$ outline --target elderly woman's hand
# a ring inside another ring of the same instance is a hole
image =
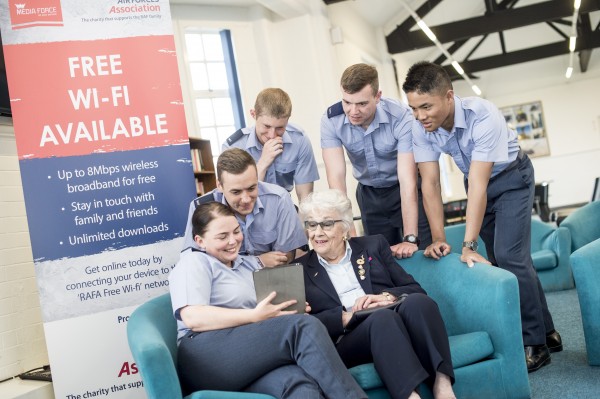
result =
[[[390,305],[397,299],[390,294],[385,295],[381,294],[379,295],[369,294],[364,296],[357,298],[353,306],[352,310],[355,311],[382,306]]]

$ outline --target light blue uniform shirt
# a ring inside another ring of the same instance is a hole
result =
[[[260,268],[255,256],[238,256],[231,269],[212,256],[202,252],[189,249],[181,253],[179,261],[169,274],[169,284],[173,313],[188,305],[208,305],[234,309],[252,309],[256,307],[256,297],[252,273]],[[178,332],[178,342],[190,330],[181,320],[177,320]]]
[[[329,148],[344,147],[353,168],[353,175],[361,184],[378,188],[389,187],[398,184],[397,165],[397,152],[406,153],[412,152],[412,142],[411,129],[414,118],[409,107],[389,98],[382,97],[376,108],[376,112],[373,120],[366,131],[362,127],[352,125],[344,112],[329,118],[328,113],[324,114],[321,120],[321,148]]]
[[[319,180],[319,175],[312,147],[310,141],[301,128],[288,122],[286,129],[282,137],[283,143],[283,151],[274,161],[266,171],[264,181],[270,183],[278,185],[284,188],[288,191],[292,191],[294,184],[304,184],[313,182]],[[261,156],[263,150],[263,146],[257,138],[256,133],[255,126],[242,128],[243,135],[230,145],[226,142],[223,143],[222,150],[235,147],[245,150],[258,162]]]
[[[516,159],[520,148],[518,142],[516,133],[508,127],[504,117],[495,105],[484,99],[477,97],[469,97],[462,99],[454,95],[455,104],[454,125],[451,133],[440,127],[435,131],[430,133],[425,130],[419,121],[415,121],[412,128],[413,136],[413,151],[416,162],[426,162],[439,160],[440,154],[445,153],[451,155],[458,167],[467,177],[472,160],[490,162],[494,162],[491,177],[495,176],[506,168],[510,163]]]
[[[288,252],[307,244],[306,236],[289,193],[279,186],[258,181],[258,196],[252,213],[246,216],[245,222],[238,214],[236,217],[241,226],[244,238],[241,251],[251,255],[259,255],[263,253],[274,251]],[[193,200],[190,204],[185,235],[184,249],[190,247],[200,249],[193,239],[191,219],[196,205]],[[204,196],[212,195],[214,200],[227,205],[225,197],[221,191],[216,189]]]

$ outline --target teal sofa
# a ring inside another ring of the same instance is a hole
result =
[[[569,256],[571,252],[571,232],[565,227],[556,227],[533,218],[531,224],[531,257],[544,291],[549,292],[570,289],[574,288],[574,282],[569,261]],[[452,248],[452,252],[461,253],[465,230],[465,223],[445,227],[446,239]],[[478,240],[479,247],[477,252],[487,258],[487,252],[480,236]]]
[[[455,392],[460,399],[479,398],[507,398],[516,399],[531,397],[521,335],[517,279],[511,274],[498,268],[478,264],[468,269],[454,253],[438,261],[426,258],[419,252],[411,258],[399,261],[438,303],[450,337],[451,352],[456,375]],[[182,395],[176,369],[176,325],[172,315],[169,295],[165,294],[143,304],[134,311],[129,320],[127,328],[129,345],[141,375],[148,398],[153,399],[181,399]],[[371,363],[351,368],[351,373],[372,399],[390,398]],[[185,399],[271,399],[271,396],[234,392],[200,391],[189,395]],[[431,393],[426,386],[422,388],[422,396],[432,398]]]
[[[580,307],[585,341],[587,353],[588,363],[593,366],[600,366],[600,238],[583,246],[572,253],[570,257],[572,269],[576,284]]]

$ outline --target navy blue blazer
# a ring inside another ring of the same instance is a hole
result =
[[[424,289],[397,263],[390,249],[389,244],[382,235],[374,235],[370,236],[350,238],[349,242],[352,252],[351,261],[356,277],[366,294],[379,294],[385,291],[397,297],[404,293],[426,293]],[[334,342],[340,335],[344,334],[344,328],[342,324],[342,313],[344,309],[340,300],[327,272],[319,262],[316,252],[312,250],[296,260],[303,265],[306,300],[312,308],[311,314],[320,319],[327,329]],[[363,268],[365,272],[364,279],[360,279],[358,259],[364,259]]]

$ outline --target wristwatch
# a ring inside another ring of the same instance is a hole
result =
[[[381,295],[383,295],[387,301],[393,302],[394,300],[394,295],[393,297],[390,293],[386,292],[382,292]]]
[[[478,242],[476,241],[464,241],[462,245],[464,247],[462,248],[467,248],[471,250],[476,252],[478,248]]]
[[[418,246],[420,243],[420,241],[416,235],[412,234],[409,234],[403,237],[403,242],[406,242],[414,244]]]

